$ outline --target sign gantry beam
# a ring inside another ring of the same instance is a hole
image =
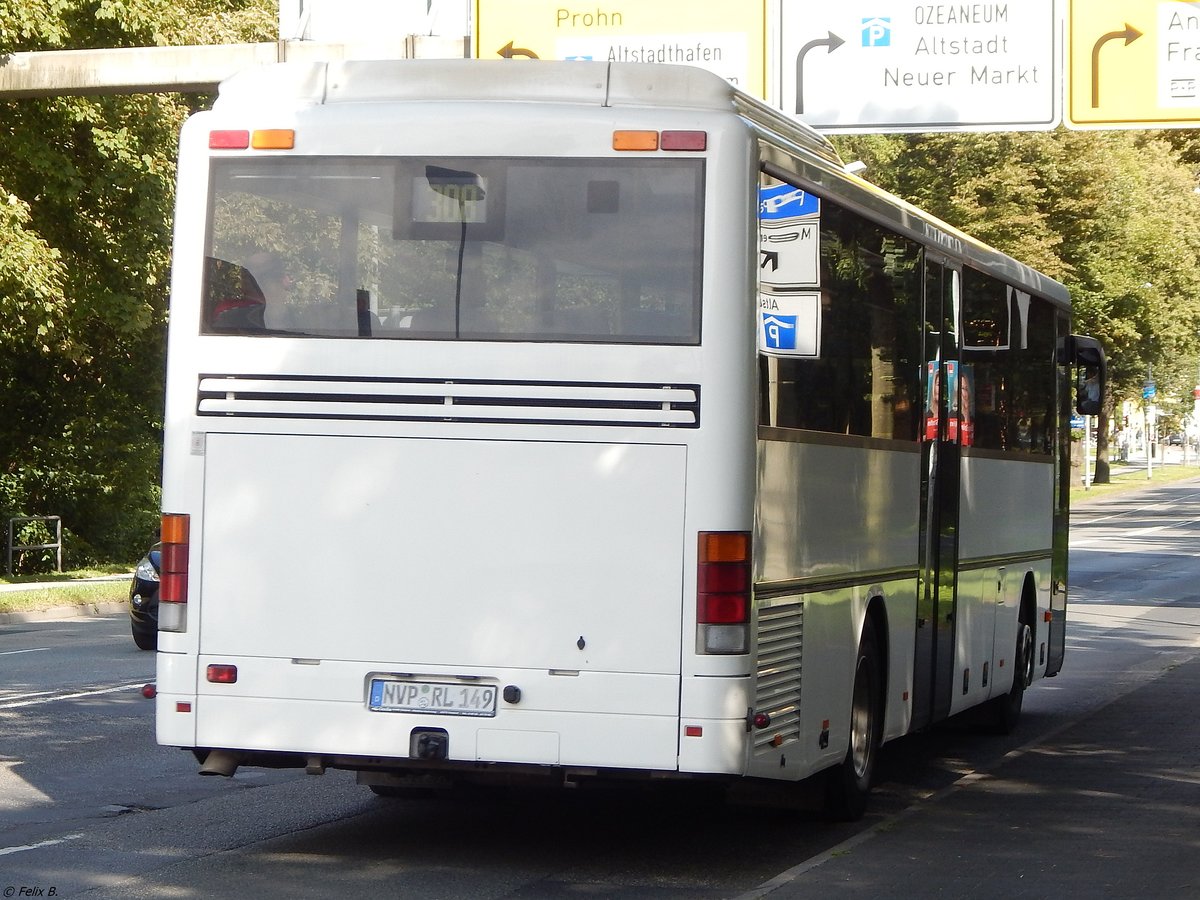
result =
[[[219,83],[241,69],[281,61],[318,61],[370,58],[402,58],[465,55],[466,39],[408,35],[389,42],[376,42],[367,47],[354,44],[335,44],[310,41],[287,41],[239,44],[23,52],[0,55],[0,98],[176,92],[191,93],[215,91]]]

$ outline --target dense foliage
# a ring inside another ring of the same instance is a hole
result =
[[[0,477],[0,524],[12,516],[57,514],[66,522],[68,562],[134,558],[156,534],[161,445],[162,385],[175,143],[182,118],[208,98],[142,94],[124,97],[0,100]],[[1063,132],[1051,133],[845,137],[837,141],[846,159],[863,159],[872,180],[1067,283],[1076,298],[1077,328],[1104,340],[1112,361],[1112,401],[1135,395],[1151,366],[1162,395],[1188,396],[1196,379],[1200,328],[1200,137],[1197,133]],[[0,52],[78,48],[273,40],[277,9],[271,0],[0,0]]]
[[[67,564],[76,566],[98,559],[135,559],[157,532],[166,305],[175,148],[179,126],[197,99],[168,94],[119,97],[0,100],[0,387],[0,519],[6,534],[9,516],[60,515],[67,531]],[[0,52],[201,43],[272,39],[276,12],[271,0],[169,3],[159,0],[23,0],[0,3]]]

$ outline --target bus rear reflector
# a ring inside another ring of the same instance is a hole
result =
[[[183,514],[163,514],[160,534],[161,548],[159,601],[159,630],[181,632],[186,630],[185,606],[187,602],[190,543],[190,516]]]
[[[247,149],[250,145],[250,132],[246,130],[215,130],[210,132],[209,139],[209,149],[221,149],[238,150]]]
[[[749,652],[749,629],[751,605],[751,541],[749,532],[701,532],[699,536],[697,578],[697,652],[704,654],[740,654]]]
[[[660,138],[660,145],[662,150],[669,151],[704,151],[706,147],[707,134],[703,131],[662,131]]]

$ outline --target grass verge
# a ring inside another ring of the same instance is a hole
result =
[[[95,582],[84,584],[66,584],[50,587],[45,586],[33,587],[27,590],[0,591],[0,613],[41,611],[58,607],[88,605],[112,602],[122,602],[128,598],[129,582],[122,580]]]
[[[0,576],[0,585],[14,586],[0,592],[0,613],[41,611],[58,607],[87,605],[123,601],[128,597],[129,581],[126,577],[115,580],[80,582],[105,576],[131,576],[132,566],[115,563],[71,571],[7,576]],[[24,584],[30,585],[29,589],[19,589]]]
[[[1130,470],[1112,476],[1109,484],[1093,484],[1086,491],[1081,487],[1072,487],[1070,494],[1070,501],[1072,506],[1115,494],[1150,488],[1163,484],[1200,477],[1200,466],[1187,466],[1172,464],[1154,466],[1151,479],[1147,479],[1145,469]]]

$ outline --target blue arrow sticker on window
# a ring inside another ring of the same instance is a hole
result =
[[[820,211],[820,202],[818,197],[791,185],[784,184],[768,187],[759,187],[759,217],[761,221],[776,221],[795,218],[818,216]]]

